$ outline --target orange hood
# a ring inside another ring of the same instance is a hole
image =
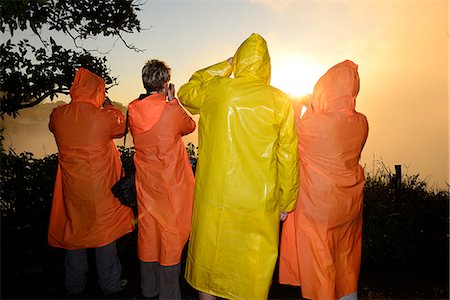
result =
[[[342,110],[355,110],[355,100],[359,91],[360,83],[358,72],[358,66],[350,60],[346,60],[329,69],[319,80],[316,85],[315,85],[311,103],[314,113],[324,113]]]
[[[160,118],[163,110],[166,104],[166,99],[164,95],[160,94],[154,94],[147,97],[141,100],[137,99],[131,102],[128,107],[128,114],[130,125],[131,130],[133,135],[138,135],[146,132],[152,128],[156,124]]]
[[[75,76],[70,92],[72,102],[80,102],[89,103],[94,105],[99,108],[101,107],[104,101],[105,97],[105,83],[104,79],[97,75],[84,68],[79,68]]]

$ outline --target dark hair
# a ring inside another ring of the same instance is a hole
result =
[[[144,87],[148,93],[155,91],[161,91],[166,83],[170,81],[170,73],[171,69],[162,61],[161,61],[155,59],[147,61],[147,62],[142,69],[142,79]]]

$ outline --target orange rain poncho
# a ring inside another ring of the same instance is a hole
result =
[[[133,213],[131,209],[120,204],[119,200],[114,197],[110,190],[113,184],[120,178],[121,168],[120,156],[112,139],[123,136],[125,128],[125,119],[123,114],[116,108],[110,105],[105,108],[101,107],[105,97],[105,84],[102,78],[81,67],[76,73],[70,93],[72,99],[70,103],[55,108],[50,117],[49,127],[55,137],[58,148],[58,157],[59,163],[56,178],[49,226],[48,241],[51,246],[60,247],[68,250],[100,247],[108,244],[134,229],[133,220]]]
[[[163,94],[153,94],[141,100],[137,99],[129,104],[129,119],[135,147],[136,184],[138,204],[138,258],[144,262],[157,262],[165,266],[171,266],[180,262],[182,251],[189,237],[194,191],[194,177],[185,146],[181,137],[194,131],[195,123],[180,106],[176,99],[167,103]]]
[[[296,113],[299,147],[300,169],[300,188],[296,210],[290,213],[283,225],[280,259],[279,278],[280,283],[301,286],[303,298],[325,300],[334,299],[356,292],[360,266],[362,231],[363,188],[365,180],[364,173],[358,162],[368,134],[368,125],[365,116],[355,111],[355,100],[359,90],[359,78],[356,64],[347,60],[331,68],[316,84],[310,106],[302,118]]]
[[[270,85],[270,59],[265,39],[254,33],[238,49],[233,59],[232,67],[225,61],[194,73],[189,82],[181,87],[178,94],[181,101],[190,112],[200,113],[199,128],[199,158],[196,173],[196,184],[192,228],[185,275],[188,282],[198,290],[228,299],[263,299],[267,297],[278,253],[280,211],[290,211],[294,209],[298,190],[298,164],[297,141],[292,104],[287,95]],[[234,78],[229,78],[233,68]]]

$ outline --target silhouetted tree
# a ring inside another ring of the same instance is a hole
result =
[[[0,30],[2,34],[9,33],[9,40],[2,39],[0,50],[0,100],[1,106],[0,117],[6,113],[15,117],[20,109],[33,106],[48,98],[52,99],[59,94],[68,94],[76,69],[82,66],[105,78],[107,89],[117,84],[117,78],[110,75],[110,70],[106,64],[107,60],[105,56],[99,57],[92,53],[103,55],[97,50],[89,50],[79,44],[84,40],[101,36],[119,39],[129,48],[136,51],[142,51],[133,45],[129,45],[123,37],[124,33],[141,32],[140,22],[137,18],[136,14],[142,4],[139,0],[103,0],[99,1],[83,0],[72,1],[54,0],[25,0],[9,1],[1,0],[0,5]],[[40,46],[33,45],[26,39],[22,39],[17,42],[13,42],[12,37],[19,31],[28,31],[35,34],[41,42]],[[43,31],[54,33],[61,33],[72,38],[75,50],[62,47],[58,42],[55,34],[49,37],[44,37]]]

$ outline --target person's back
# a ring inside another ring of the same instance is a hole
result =
[[[97,96],[96,87],[92,87],[92,95],[74,96],[71,103],[55,108],[51,115],[49,126],[54,135],[58,148],[58,158],[61,171],[61,179],[56,182],[54,198],[62,200],[67,208],[53,207],[61,211],[62,216],[52,212],[52,217],[50,221],[49,240],[50,245],[67,249],[73,249],[97,247],[105,245],[115,240],[133,229],[133,214],[130,208],[122,206],[110,191],[111,186],[119,179],[121,166],[117,151],[112,139],[123,135],[125,122],[122,112],[110,105],[100,109],[105,96]],[[59,194],[59,190],[64,194]]]
[[[86,285],[87,258],[85,249],[96,248],[97,266],[100,287],[108,295],[119,291],[122,287],[120,262],[117,257],[115,241],[125,234],[133,230],[133,213],[130,208],[123,206],[113,195],[110,190],[112,186],[120,177],[121,165],[118,152],[113,142],[113,138],[122,136],[125,128],[125,117],[119,110],[111,105],[101,108],[105,99],[104,80],[85,69],[80,68],[75,77],[71,90],[71,103],[54,108],[50,118],[49,128],[53,132],[58,148],[58,165],[49,226],[48,239],[49,245],[66,249],[65,264],[65,286],[68,294],[77,294],[82,292]]]
[[[181,292],[178,279],[181,268],[181,257],[183,249],[189,237],[194,193],[194,177],[182,136],[191,133],[195,128],[195,123],[179,105],[178,100],[174,98],[175,88],[170,82],[170,68],[163,62],[155,59],[147,62],[142,69],[142,80],[147,93],[130,103],[128,109],[130,127],[135,147],[134,161],[136,169],[136,180],[138,211],[138,256],[140,263],[142,296],[147,297],[154,297],[158,295],[160,299],[181,299]]]
[[[100,110],[92,104],[81,102],[74,102],[69,104],[59,106],[53,111],[52,118],[52,128],[57,143],[61,150],[65,150],[66,147],[83,149],[87,146],[96,146],[109,144],[111,142],[112,138],[111,132],[105,130],[107,120],[102,116],[106,113],[110,113],[112,111],[107,112],[108,108]],[[116,118],[121,115],[114,115],[111,117]],[[123,131],[122,133],[117,133],[117,136],[123,135]],[[117,128],[121,129],[122,126]]]
[[[185,277],[193,287],[204,293],[226,298],[258,299],[267,297],[278,252],[278,235],[280,211],[289,211],[294,208],[298,185],[297,139],[294,126],[292,107],[287,95],[269,85],[270,77],[270,60],[265,40],[255,33],[244,42],[233,57],[232,66],[226,61],[196,72],[188,83],[182,86],[178,94],[183,105],[193,113],[200,112],[199,129],[199,157],[196,174],[196,188],[191,236]],[[233,68],[234,78],[228,78]]]
[[[194,178],[185,147],[181,137],[192,132],[195,128],[195,123],[180,107],[176,99],[168,102],[162,97],[164,108],[153,127],[147,131],[139,134],[133,134],[133,140],[135,147],[134,161],[137,171],[137,179],[140,190],[138,197],[138,203],[141,210],[139,219],[143,221],[148,218],[154,220],[159,228],[155,234],[155,226],[148,226],[149,222],[143,222],[139,234],[139,256],[141,261],[157,261],[166,266],[175,265],[180,262],[182,250],[189,237],[194,187]],[[138,101],[157,101],[153,95],[147,99]],[[130,107],[137,107],[130,103]],[[133,133],[133,121],[131,127]]]
[[[190,121],[185,123],[182,122],[185,116],[185,112],[182,111],[177,101],[170,101],[165,105],[164,110],[159,119],[152,129],[142,134],[133,136],[134,145],[139,145],[136,150],[138,152],[143,149],[147,149],[155,155],[158,153],[164,153],[164,156],[160,157],[152,156],[147,156],[141,155],[142,159],[155,160],[153,161],[162,163],[165,158],[171,157],[172,152],[178,151],[179,137],[191,133],[193,128],[195,129],[195,123],[189,118],[185,118]],[[185,151],[185,147],[181,148]]]
[[[277,140],[280,129],[284,126],[290,104],[288,98],[280,91],[268,85],[264,82],[238,78],[234,79],[224,78],[220,83],[218,88],[214,90],[214,96],[206,99],[202,106],[200,124],[207,119],[206,130],[201,131],[201,147],[209,151],[201,151],[202,157],[198,163],[207,165],[207,167],[198,167],[197,184],[203,186],[202,193],[221,195],[218,198],[214,196],[209,200],[214,206],[214,199],[219,199],[217,205],[223,204],[220,199],[226,198],[234,208],[247,208],[264,211],[270,207],[275,207],[277,202],[267,201],[275,198],[277,177],[277,172],[267,172],[277,168]],[[258,190],[257,195],[261,197],[259,201],[242,201],[242,199],[255,199],[255,189]],[[215,176],[221,177],[220,181],[215,180]],[[209,184],[210,180],[214,180],[213,184]],[[219,176],[222,172],[226,176]],[[222,157],[227,159],[217,159]]]
[[[368,127],[366,117],[355,111],[355,100],[359,90],[359,78],[356,65],[348,60],[331,68],[319,81],[315,87],[311,105],[303,116],[297,119],[297,127],[299,138],[300,182],[299,198],[296,210],[290,214],[283,226],[280,259],[280,283],[302,285],[302,296],[311,299],[334,299],[350,295],[356,297],[361,251],[361,240],[364,176],[364,172],[359,163],[360,156],[367,137]]]

